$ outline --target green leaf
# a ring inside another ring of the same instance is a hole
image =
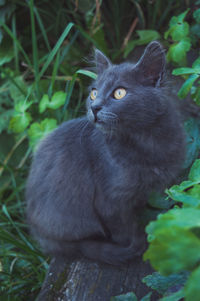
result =
[[[152,192],[148,199],[148,203],[151,207],[161,209],[168,209],[175,203],[171,200],[168,199],[170,198],[166,198],[166,195],[163,195],[157,192]]]
[[[144,283],[149,287],[154,290],[155,290],[160,294],[162,295],[167,293],[169,290],[173,291],[174,287],[181,286],[183,286],[185,283],[188,277],[188,273],[186,272],[181,273],[179,274],[175,274],[167,276],[160,275],[158,272],[155,272],[151,275],[149,275],[143,278],[142,281]]]
[[[197,70],[200,70],[200,56],[193,62],[192,67],[193,68]]]
[[[180,41],[184,38],[189,34],[189,24],[186,22],[180,23],[178,22],[175,26],[174,25],[172,29],[171,27],[170,34],[171,36],[174,41]]]
[[[143,45],[148,43],[152,41],[152,40],[156,40],[160,38],[160,34],[157,31],[153,30],[138,30],[136,31],[139,37],[137,44],[138,43],[137,45]]]
[[[189,190],[188,193],[188,194],[192,196],[194,200],[195,199],[199,201],[196,202],[196,205],[199,204],[200,196],[200,185],[198,185],[200,184],[196,185]]]
[[[172,74],[177,76],[178,75],[191,74],[195,73],[195,70],[192,68],[184,67],[180,67],[182,68],[177,68],[172,71]]]
[[[170,47],[168,52],[167,55],[167,60],[172,61],[173,61],[180,64],[180,63],[184,63],[186,60],[186,53],[190,50],[191,46],[191,42],[189,38],[187,37],[181,40],[181,41],[174,44]]]
[[[184,83],[180,89],[178,93],[178,95],[181,99],[186,97],[187,95],[190,91],[194,83],[199,77],[200,75],[198,74],[193,74],[189,76],[189,77]]]
[[[67,93],[66,95],[66,93],[62,91],[59,91],[54,93],[50,102],[48,105],[48,107],[55,110],[62,106],[63,105],[64,105]]]
[[[184,19],[189,10],[186,10],[186,11],[177,16],[173,16],[170,21],[169,26],[170,27],[168,31],[166,32],[165,33],[164,38],[167,39],[170,34],[172,38],[175,41],[180,41],[186,37],[188,35],[189,31],[189,26],[187,22],[184,22]]]
[[[66,93],[62,91],[59,91],[54,93],[50,102],[48,95],[46,94],[43,96],[40,102],[39,107],[39,112],[42,113],[48,108],[55,110],[64,105],[67,94]]]
[[[13,117],[12,117],[10,121],[9,128],[10,129],[14,132],[16,133],[20,133],[24,131],[28,126],[30,123],[32,119],[30,113],[24,112],[25,113],[20,113],[16,112]]]
[[[188,181],[184,181],[179,185],[175,185],[170,188],[171,189],[166,190],[166,193],[174,200],[178,202],[182,202],[183,204],[195,207],[200,205],[200,159],[199,159],[194,162],[192,166],[188,177],[189,179]]]
[[[164,297],[158,300],[161,301],[177,301],[181,300],[179,301],[184,300],[182,299],[186,296],[185,295],[184,289],[183,289],[179,290],[179,291],[172,294],[168,296]]]
[[[191,92],[191,96],[192,98],[199,107],[200,105],[200,86],[197,87],[193,86],[192,85]]]
[[[38,122],[33,123],[28,131],[28,135],[30,140],[30,144],[32,148],[35,148],[39,141],[42,139],[54,129],[57,127],[57,121],[54,119],[50,119],[46,118],[40,123],[36,123]]]
[[[96,80],[97,76],[97,74],[93,72],[86,70],[79,69],[76,73],[79,74],[83,74],[95,80]]]
[[[25,99],[25,98],[29,93],[29,91],[30,87],[28,86],[27,85],[22,76],[17,76],[19,77],[15,77],[13,81],[10,82],[9,86],[9,90],[11,98],[13,99],[15,103],[16,103]]]
[[[188,9],[179,15],[175,17],[171,17],[173,18],[170,20],[170,26],[172,26],[178,23],[182,23],[184,20],[187,14],[190,9]]]
[[[127,45],[124,51],[124,57],[126,58],[131,51],[136,47],[134,46],[141,45],[145,45],[154,40],[156,40],[160,39],[160,35],[157,31],[153,30],[138,30],[136,31],[139,37],[139,39],[135,40],[130,40]]]
[[[150,245],[148,249],[144,255],[144,260],[150,260],[152,266],[162,274],[167,275],[180,272],[184,270],[193,270],[198,263],[200,259],[200,240],[193,233],[186,229],[177,226],[171,227],[165,227],[166,220],[160,224],[159,230],[156,226],[155,236]],[[198,223],[200,227],[200,212]],[[184,220],[181,221],[184,223]],[[180,211],[185,209],[179,210]]]
[[[169,229],[173,229],[173,227],[178,227],[183,229],[184,230],[190,230],[193,228],[200,227],[200,210],[196,208],[181,208],[183,209],[178,208],[174,208],[163,214],[158,215],[158,219],[155,221],[150,222],[146,229],[147,234],[152,236],[152,240],[155,236],[156,238],[156,233],[160,231],[161,229],[165,228],[166,232]]]
[[[23,113],[31,106],[33,102],[19,101],[21,102],[18,102],[15,106],[15,111],[19,113]]]
[[[168,190],[166,190],[167,194],[174,200],[177,202],[181,202],[186,205],[193,206],[193,207],[198,206],[200,205],[200,198],[195,196],[197,195],[193,192],[189,193],[189,191],[185,192],[184,192],[180,186],[176,185],[174,185]]]
[[[44,94],[41,100],[40,99],[39,108],[39,112],[42,113],[48,108],[49,100],[49,98],[47,94]]]
[[[187,147],[186,152],[186,156],[184,166],[184,168],[188,168],[192,163],[198,156],[200,149],[200,124],[198,120],[193,118],[191,118],[184,123],[185,130],[187,134],[186,137],[186,145]]]
[[[193,16],[197,23],[200,23],[200,8],[196,10],[195,10],[193,14]]]
[[[113,297],[112,297],[110,301],[137,301],[137,297],[136,296],[133,292],[129,292],[129,293]]]
[[[188,301],[199,301],[200,293],[200,287],[199,283],[200,279],[200,266],[192,272],[186,284],[185,289],[185,300]]]
[[[189,180],[193,181],[198,182],[200,183],[200,159],[196,159],[191,168],[188,176]]]

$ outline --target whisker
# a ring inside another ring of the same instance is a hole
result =
[[[109,117],[113,119],[119,119],[119,118],[115,113],[109,112],[102,112],[103,117],[104,116]]]

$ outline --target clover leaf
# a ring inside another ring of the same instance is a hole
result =
[[[54,119],[45,118],[41,123],[36,122],[31,125],[29,131],[28,129],[28,134],[30,142],[31,147],[34,148],[35,148],[39,141],[42,139],[54,129],[57,127],[57,121]]]
[[[42,113],[48,108],[51,109],[55,110],[64,105],[66,98],[66,93],[62,91],[57,91],[59,92],[55,92],[50,100],[48,95],[46,94],[43,96],[40,102],[39,107],[39,112]]]

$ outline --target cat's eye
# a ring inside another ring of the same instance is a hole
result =
[[[98,92],[97,89],[92,89],[91,94],[90,92],[90,96],[91,100],[95,100],[97,96]]]
[[[119,88],[115,90],[113,96],[114,94],[114,98],[118,100],[123,98],[126,94],[126,90],[123,88]]]

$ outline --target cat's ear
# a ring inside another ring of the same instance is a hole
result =
[[[139,79],[145,84],[157,87],[162,85],[165,72],[165,68],[166,62],[164,50],[159,42],[155,41],[152,41],[146,48],[143,55],[135,67],[139,72],[140,77]]]
[[[100,74],[106,69],[110,66],[111,66],[111,62],[110,61],[100,50],[96,49],[95,50],[95,61],[98,75],[99,74]]]

